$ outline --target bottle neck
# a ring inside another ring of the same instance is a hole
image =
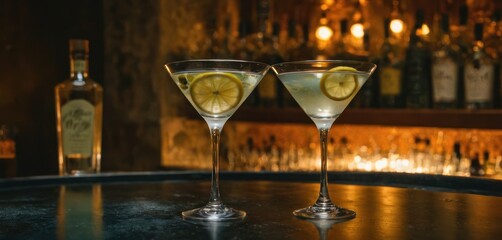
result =
[[[87,56],[71,56],[70,59],[70,74],[71,78],[76,80],[78,81],[82,81],[86,78],[88,77],[88,61]]]

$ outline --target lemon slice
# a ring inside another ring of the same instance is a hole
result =
[[[241,100],[243,95],[243,87],[241,82],[235,75],[228,73],[214,72],[198,74],[191,82],[190,94],[194,104],[200,109],[208,113],[217,114],[225,112],[237,106]]]
[[[353,95],[356,91],[358,87],[357,75],[348,72],[356,72],[357,70],[351,67],[345,66],[339,66],[329,70],[329,71],[322,76],[320,83],[321,90],[324,95],[333,100],[340,101],[347,99]],[[336,73],[341,72],[343,73]]]

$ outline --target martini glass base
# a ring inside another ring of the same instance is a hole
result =
[[[244,219],[246,216],[246,212],[238,210],[224,206],[206,206],[190,210],[182,212],[182,216],[184,220],[199,221],[213,222],[230,221],[238,221]]]
[[[319,206],[313,205],[315,206],[311,206],[301,209],[295,210],[293,213],[296,217],[306,219],[329,220],[344,221],[349,220],[356,217],[356,213],[354,211],[343,208],[338,207],[334,205],[328,206]]]

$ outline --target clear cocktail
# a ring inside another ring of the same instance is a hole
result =
[[[339,207],[333,204],[329,196],[327,185],[327,141],[329,130],[334,122],[342,113],[375,69],[376,65],[370,63],[351,61],[327,61],[306,61],[283,63],[277,64],[272,66],[281,81],[306,114],[311,118],[316,125],[320,133],[321,157],[321,176],[319,197],[314,205],[301,209],[296,210],[292,213],[299,217],[311,219],[328,219],[341,220],[355,218],[355,212],[350,210]]]
[[[194,60],[188,61],[170,63],[165,65],[167,70],[184,95],[198,112],[203,117],[210,129],[212,149],[212,157],[213,163],[211,192],[209,202],[203,207],[182,212],[183,219],[201,221],[224,221],[241,220],[246,216],[246,212],[227,207],[223,204],[220,198],[219,185],[219,148],[220,134],[223,127],[226,122],[246,99],[261,80],[270,67],[266,64],[255,62],[232,60]]]

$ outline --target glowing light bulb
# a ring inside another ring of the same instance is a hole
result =
[[[390,23],[390,30],[394,33],[400,33],[402,32],[404,28],[404,24],[402,20],[400,19],[393,19]]]
[[[426,25],[428,24],[423,24],[421,30],[422,35],[428,35],[430,32],[430,30],[428,26]]]
[[[362,24],[360,23],[355,23],[357,24],[353,24],[350,29],[352,35],[357,38],[362,38],[364,35],[364,28]]]
[[[327,41],[332,37],[333,33],[332,29],[326,26],[322,26],[318,27],[315,33],[316,38],[323,41]]]

